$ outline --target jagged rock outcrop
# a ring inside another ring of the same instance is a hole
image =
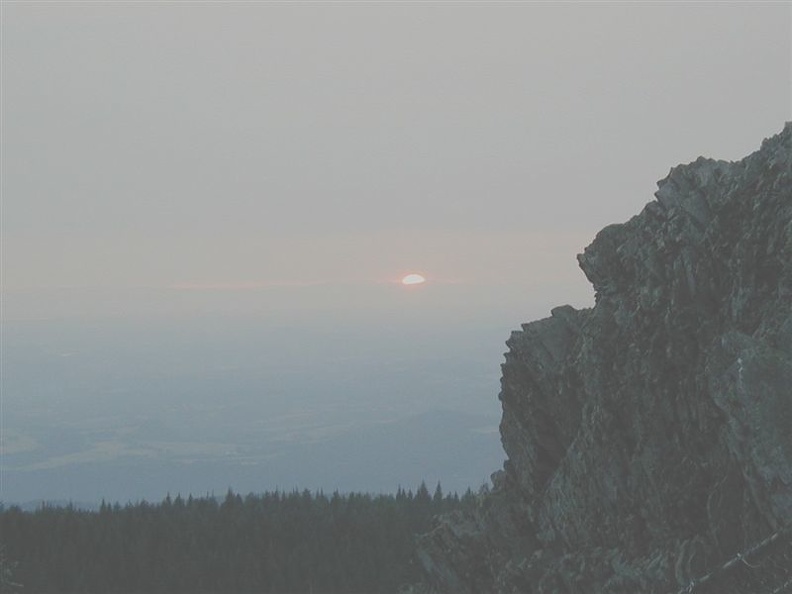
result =
[[[419,554],[431,584],[439,591],[460,594],[550,592],[774,592],[792,577],[792,545],[787,527],[792,521],[792,122],[779,135],[764,141],[760,150],[737,163],[703,159],[673,169],[643,211],[628,222],[604,228],[577,259],[596,291],[596,304],[592,309],[555,308],[550,318],[524,325],[509,338],[502,380],[502,443],[508,459],[474,512],[439,518],[435,529],[420,540]]]

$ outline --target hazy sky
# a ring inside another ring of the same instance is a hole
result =
[[[81,314],[178,311],[198,305],[178,295],[214,291],[213,304],[267,287],[324,286],[324,293],[304,293],[302,304],[327,297],[327,286],[374,287],[417,269],[450,292],[500,287],[493,294],[539,293],[547,303],[585,302],[590,293],[574,258],[604,225],[625,220],[641,209],[671,166],[703,155],[731,160],[745,156],[792,118],[792,4],[760,3],[302,2],[6,2],[2,3],[3,264],[6,320]],[[353,300],[338,296],[337,307],[359,306],[370,295],[362,288]]]
[[[377,490],[442,478],[444,485],[474,485],[503,462],[496,431],[499,364],[509,331],[561,304],[590,305],[593,293],[574,259],[602,227],[638,214],[670,167],[704,155],[724,159],[743,158],[792,118],[792,3],[785,3],[273,2],[18,2],[2,2],[2,349],[0,499],[161,497],[163,493],[298,486]],[[430,278],[424,286],[402,287],[397,279],[414,270]],[[375,480],[361,453],[386,473]],[[448,460],[469,460],[458,473]]]

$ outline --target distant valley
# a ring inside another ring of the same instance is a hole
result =
[[[406,327],[389,331],[324,327],[275,327],[238,320],[209,330],[184,321],[157,328],[118,323],[88,325],[47,322],[46,341],[33,324],[14,326],[6,335],[13,340],[6,363],[4,426],[4,501],[20,503],[33,500],[115,501],[160,500],[167,492],[203,495],[232,487],[239,493],[298,488],[350,491],[388,492],[440,481],[446,490],[476,489],[504,459],[498,433],[498,351],[504,332],[469,329]]]

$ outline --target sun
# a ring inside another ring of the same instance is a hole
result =
[[[422,274],[412,273],[405,276],[400,280],[403,285],[415,285],[425,283],[426,279]]]

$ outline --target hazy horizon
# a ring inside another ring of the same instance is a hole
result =
[[[671,167],[703,157],[740,160],[792,119],[792,4],[768,3],[202,2],[20,2],[2,1],[2,381],[0,500],[161,498],[165,493],[304,488],[392,490],[438,480],[451,489],[475,488],[503,462],[497,431],[499,366],[509,332],[561,305],[591,306],[594,293],[574,260],[602,227],[627,220],[641,210]],[[406,288],[398,281],[411,271],[426,275],[426,284]]]

